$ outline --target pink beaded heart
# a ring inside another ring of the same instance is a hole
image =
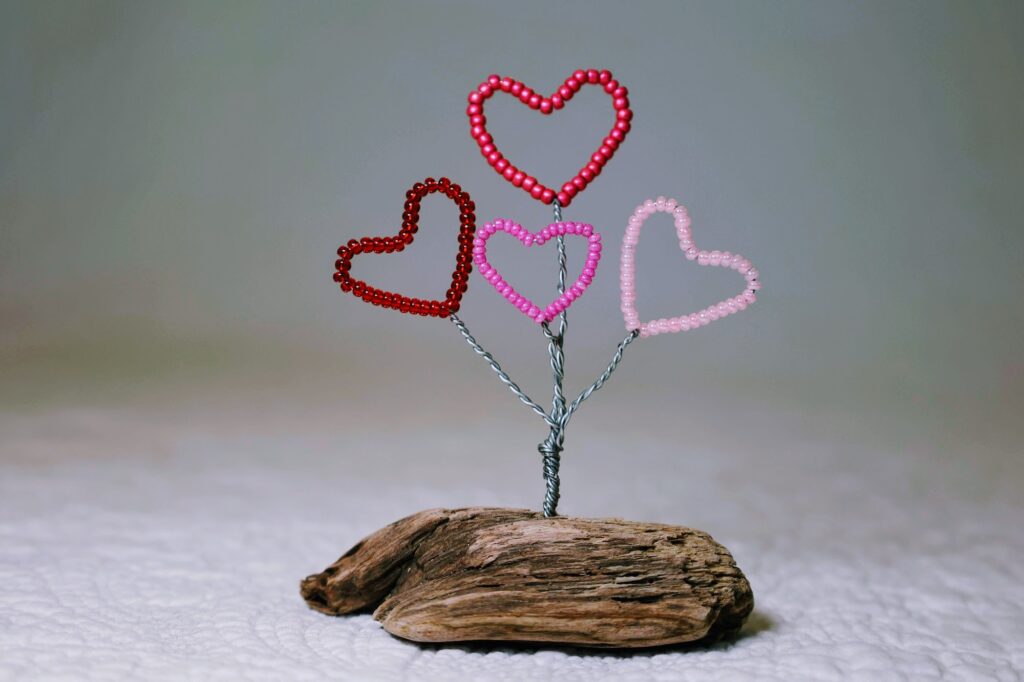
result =
[[[623,240],[620,267],[621,307],[626,327],[630,331],[639,329],[641,337],[645,337],[663,333],[685,331],[699,327],[726,316],[743,310],[756,300],[755,292],[760,289],[758,272],[746,258],[729,252],[698,250],[692,239],[691,220],[685,207],[673,199],[659,197],[655,200],[649,199],[639,206],[629,220]],[[657,212],[669,213],[673,215],[681,249],[689,260],[696,260],[698,264],[730,268],[745,276],[748,285],[741,294],[692,314],[666,319],[659,319],[642,323],[636,310],[635,267],[635,251],[642,225],[649,216]]]
[[[581,296],[593,280],[601,255],[601,236],[588,224],[569,222],[559,222],[550,224],[538,233],[532,233],[513,221],[497,219],[477,230],[473,243],[473,257],[479,273],[516,308],[539,324],[551,321]],[[584,267],[575,282],[543,309],[519,293],[501,277],[497,270],[488,262],[486,251],[486,241],[498,231],[506,232],[519,239],[525,246],[542,245],[551,239],[560,236],[578,236],[588,241],[588,253]]]
[[[632,112],[629,105],[628,92],[607,70],[576,70],[551,96],[540,95],[521,82],[514,79],[493,74],[469,94],[467,111],[472,136],[479,145],[481,153],[491,166],[509,182],[529,193],[531,197],[549,205],[556,199],[564,208],[597,177],[625,138],[631,127]],[[612,127],[598,148],[583,167],[557,191],[548,187],[510,162],[498,149],[487,129],[483,104],[497,92],[505,92],[517,98],[525,105],[547,116],[563,108],[584,85],[594,85],[601,88],[610,96],[615,114]]]

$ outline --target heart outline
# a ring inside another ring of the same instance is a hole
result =
[[[353,239],[338,248],[333,278],[343,292],[351,293],[365,302],[406,313],[437,317],[447,317],[460,309],[461,299],[468,288],[469,276],[472,270],[472,244],[475,233],[475,205],[468,193],[444,176],[437,180],[430,177],[414,184],[406,193],[402,227],[394,237],[364,237],[359,240]],[[360,280],[352,278],[350,273],[352,257],[364,253],[387,253],[400,252],[413,243],[415,234],[418,230],[419,209],[423,197],[433,193],[442,193],[454,202],[460,209],[459,246],[456,257],[456,265],[445,300],[410,298],[393,292],[377,289]]]
[[[740,255],[728,252],[699,250],[693,241],[692,232],[692,221],[685,206],[670,198],[659,197],[642,202],[630,218],[623,239],[620,267],[621,308],[627,331],[639,331],[641,337],[684,331],[704,326],[715,320],[743,310],[757,300],[755,292],[761,288],[758,271],[749,260]],[[680,247],[688,260],[696,260],[698,264],[731,268],[744,276],[748,284],[742,293],[691,314],[642,322],[636,309],[635,270],[635,250],[639,240],[640,231],[647,218],[658,212],[668,213],[673,216]]]
[[[567,221],[553,222],[535,234],[513,221],[499,218],[485,224],[474,239],[473,257],[480,274],[517,309],[538,324],[549,322],[571,306],[585,291],[593,281],[602,251],[601,235],[594,230],[592,225]],[[551,239],[561,236],[580,236],[588,241],[588,255],[580,274],[572,284],[550,304],[542,309],[506,282],[488,260],[486,250],[487,240],[497,232],[504,232],[517,238],[525,246],[541,246]]]
[[[600,173],[606,163],[610,160],[630,129],[633,113],[629,106],[628,89],[618,83],[609,70],[575,70],[554,93],[546,97],[540,95],[518,80],[493,74],[469,94],[466,113],[469,118],[471,136],[476,140],[485,159],[503,177],[515,186],[519,187],[544,204],[550,204],[556,197],[562,207],[568,207],[574,196],[585,189]],[[557,192],[515,166],[499,151],[486,127],[484,103],[497,92],[506,92],[516,97],[524,104],[547,115],[563,108],[584,85],[599,85],[612,97],[615,114],[615,123],[596,152],[592,154],[590,160]]]

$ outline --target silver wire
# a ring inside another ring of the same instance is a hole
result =
[[[564,343],[567,326],[567,315],[564,310],[559,317],[558,333],[554,333],[546,322],[541,325],[543,333],[548,342],[549,358],[553,379],[551,412],[547,413],[520,388],[501,367],[499,363],[474,338],[463,321],[453,312],[449,318],[473,350],[487,362],[503,384],[524,404],[544,420],[549,427],[548,437],[537,446],[542,459],[545,488],[543,511],[545,517],[557,517],[557,507],[560,497],[560,459],[564,446],[566,428],[572,416],[583,402],[607,382],[621,362],[626,348],[639,337],[639,330],[634,330],[619,343],[610,363],[603,373],[571,402],[567,405],[563,390],[565,354]],[[558,279],[558,295],[564,294],[566,286],[567,260],[564,237],[560,235],[557,239],[559,272]],[[561,207],[557,199],[553,203],[554,222],[562,222]]]
[[[557,506],[560,496],[560,481],[559,474],[561,453],[564,445],[565,433],[563,418],[566,413],[566,402],[563,390],[565,356],[564,351],[564,341],[567,328],[567,313],[563,310],[559,316],[559,326],[557,335],[552,333],[547,323],[542,324],[543,333],[548,340],[550,363],[553,375],[552,406],[550,416],[554,424],[550,425],[548,437],[537,446],[542,457],[545,492],[543,511],[545,517],[557,516]],[[560,297],[566,290],[567,260],[564,235],[557,236],[558,265],[558,281],[557,286]],[[553,202],[553,218],[556,223],[562,221],[560,202],[556,198]]]
[[[465,324],[456,314],[452,313],[449,318],[473,350],[487,362],[498,377],[521,402],[529,407],[537,414],[542,417],[549,426],[555,426],[556,422],[547,414],[543,408],[529,397],[509,376],[491,354],[484,349],[471,334]]]

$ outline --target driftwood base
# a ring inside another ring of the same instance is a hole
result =
[[[532,511],[498,508],[432,509],[406,517],[368,536],[321,573],[307,577],[301,584],[301,594],[312,608],[334,616],[373,609],[373,615],[392,635],[421,642],[490,641],[544,642],[593,647],[647,647],[690,642],[707,642],[737,632],[754,606],[751,587],[728,551],[703,532],[683,527],[611,519],[547,518]]]

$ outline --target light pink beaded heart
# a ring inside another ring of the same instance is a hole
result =
[[[698,250],[692,239],[691,220],[685,207],[673,199],[659,197],[655,200],[649,199],[639,206],[629,220],[623,240],[620,267],[621,307],[626,327],[630,331],[639,329],[641,337],[645,337],[663,333],[685,331],[699,327],[726,316],[743,310],[756,300],[755,292],[760,289],[759,273],[746,258],[729,252]],[[746,277],[747,285],[742,293],[695,313],[666,319],[659,319],[641,323],[636,307],[635,270],[635,251],[639,238],[640,229],[647,218],[655,212],[669,213],[673,215],[681,249],[689,260],[696,260],[698,264],[731,268]]]
[[[570,222],[558,222],[550,224],[538,233],[532,233],[513,221],[497,219],[477,230],[473,243],[473,257],[479,273],[516,308],[539,324],[553,320],[583,294],[593,280],[601,254],[601,237],[589,224]],[[494,234],[500,231],[505,232],[519,239],[525,246],[542,245],[551,239],[560,236],[578,236],[588,241],[588,251],[585,265],[575,282],[543,309],[521,294],[505,281],[487,259],[486,242]]]

